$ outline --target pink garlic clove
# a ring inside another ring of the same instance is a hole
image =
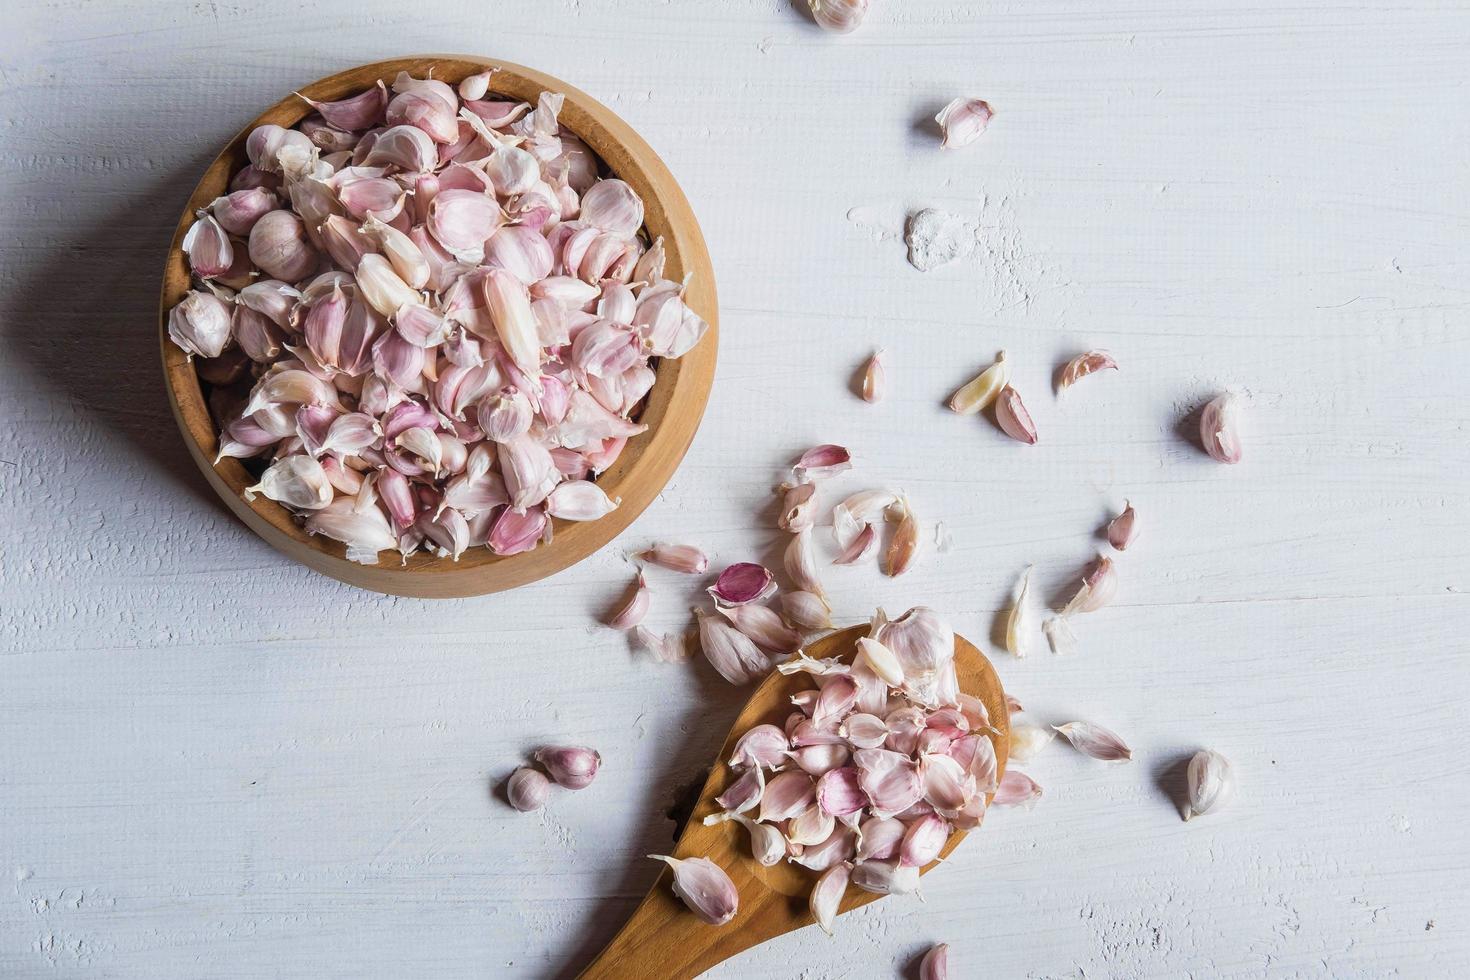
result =
[[[899,865],[921,868],[936,860],[950,836],[951,826],[935,812],[921,817],[908,826],[900,846]]]
[[[735,606],[717,606],[717,611],[728,619],[733,626],[752,640],[764,651],[774,654],[790,654],[799,649],[802,642],[802,634],[787,626],[776,612],[768,607],[754,604]]]
[[[1018,769],[1008,768],[1005,774],[1000,780],[992,802],[995,806],[1012,806],[1028,804],[1042,797],[1042,788],[1027,775]]]
[[[563,787],[574,790],[584,789],[594,781],[601,764],[600,754],[588,747],[569,747],[548,747],[538,750],[534,756],[535,760],[545,767],[551,779]]]
[[[778,521],[779,528],[793,533],[797,533],[812,526],[814,520],[815,502],[814,498],[816,487],[815,483],[799,483],[794,485],[782,484],[779,490],[783,495],[781,516]]]
[[[862,811],[869,803],[868,797],[861,787],[859,770],[852,766],[842,766],[828,771],[819,778],[816,789],[817,805],[825,812],[835,817],[844,816]]]
[[[521,812],[530,812],[543,808],[549,796],[551,782],[541,771],[528,767],[521,767],[514,772],[507,783],[507,796],[512,807]]]
[[[919,980],[948,980],[949,975],[948,966],[948,944],[941,943],[934,946],[925,954],[920,963]]]
[[[342,100],[327,102],[317,101],[303,96],[299,96],[323,117],[329,125],[344,131],[359,131],[368,129],[381,123],[388,100],[385,86],[380,79],[374,87],[369,88],[355,96]]]
[[[769,663],[765,655],[751,639],[723,619],[700,610],[696,610],[701,647],[708,661],[723,678],[733,684],[745,684],[768,673]]]
[[[784,764],[790,744],[786,734],[774,725],[765,724],[753,727],[738,740],[728,764],[734,768],[752,766],[771,768]]]
[[[912,567],[919,550],[920,528],[912,507],[906,496],[900,496],[898,504],[901,509],[901,518],[885,555],[884,574],[891,576],[899,576]]]
[[[851,870],[850,866],[845,863],[839,863],[829,868],[820,875],[812,890],[809,899],[809,909],[820,928],[829,936],[833,935],[832,927],[849,883]]]
[[[877,533],[874,525],[870,524],[865,526],[858,535],[832,562],[836,565],[851,565],[864,558],[870,553],[877,542]]]
[[[727,812],[742,813],[752,809],[759,804],[765,789],[764,769],[759,766],[753,766],[731,784],[723,793],[716,797],[715,802]]]
[[[756,563],[740,562],[729,566],[722,571],[714,584],[707,590],[717,603],[729,606],[738,606],[765,599],[774,592],[776,587],[774,577],[768,569]]]
[[[935,117],[935,121],[941,128],[943,136],[942,148],[947,149],[959,148],[973,143],[983,134],[994,114],[990,105],[982,99],[959,97],[947,104]]]
[[[1108,352],[1101,350],[1092,350],[1076,356],[1063,367],[1058,377],[1057,385],[1059,393],[1090,374],[1107,369],[1118,370],[1118,364]]]
[[[758,819],[762,822],[780,821],[793,817],[815,804],[815,784],[808,773],[798,770],[788,770],[777,774],[767,782],[766,789],[761,799]]]
[[[653,859],[665,861],[673,870],[673,888],[676,894],[695,915],[708,924],[718,926],[728,923],[738,912],[738,892],[728,875],[714,863],[703,857],[698,857],[681,860],[665,855],[648,855]]]
[[[1201,415],[1201,440],[1206,452],[1219,463],[1233,464],[1240,462],[1243,457],[1243,452],[1239,432],[1240,399],[1232,393],[1227,392],[1218,396],[1206,405]]]
[[[860,862],[872,860],[887,860],[897,858],[907,829],[902,821],[893,817],[871,817],[861,824],[859,845],[856,854],[856,860]]]
[[[1107,537],[1111,546],[1119,551],[1125,551],[1137,537],[1136,512],[1131,502],[1125,502],[1125,509],[1110,521],[1107,527]]]
[[[851,455],[845,447],[829,444],[825,444],[808,449],[793,465],[793,469],[800,481],[822,479],[835,475],[851,468]]]
[[[644,573],[640,570],[635,580],[632,593],[608,620],[608,625],[620,630],[632,629],[640,624],[646,614],[650,601],[650,594]]]
[[[1035,445],[1038,440],[1036,428],[1017,391],[1007,384],[998,394],[995,403],[996,420],[1001,429],[1012,438],[1029,445]]]
[[[235,258],[234,246],[226,232],[211,214],[201,211],[199,217],[186,234],[181,246],[188,257],[191,270],[200,278],[207,279],[223,275],[230,270]]]

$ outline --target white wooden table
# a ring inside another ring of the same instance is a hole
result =
[[[927,601],[983,641],[1026,563],[1049,599],[1064,594],[1110,509],[1131,497],[1145,524],[1114,605],[1080,622],[1081,654],[996,660],[1006,683],[1044,722],[1094,718],[1131,739],[1135,763],[1108,769],[1056,745],[1028,767],[1047,792],[1034,810],[1000,812],[923,886],[928,901],[887,899],[841,922],[837,941],[807,929],[743,956],[712,975],[757,978],[897,977],[931,941],[949,940],[958,977],[1452,976],[1470,968],[1470,769],[1463,740],[1470,629],[1470,409],[1464,363],[1470,352],[1470,102],[1464,82],[1470,7],[1448,2],[1293,5],[881,0],[858,35],[821,36],[787,0],[548,2],[397,4],[12,0],[0,14],[0,969],[4,977],[548,977],[572,974],[618,927],[660,869],[642,855],[669,845],[671,801],[701,774],[743,697],[699,664],[685,670],[646,662],[595,620],[630,579],[625,552],[657,538],[689,539],[726,562],[772,554],[768,491],[788,457],[811,442],[846,442],[861,458],[840,488],[900,486],[954,541],[901,580],[838,568],[827,579],[843,622]],[[356,63],[431,49],[482,53],[544,68],[620,111],[667,159],[704,222],[723,297],[720,375],[698,442],[662,498],[612,549],[553,579],[503,596],[456,602],[399,601],[351,590],[286,562],[223,512],[184,454],[161,393],[153,312],[163,248],[196,172],[256,110],[302,82]],[[599,747],[607,764],[593,788],[524,817],[491,794],[528,748],[563,737]],[[944,396],[1004,346],[1043,435],[1033,450],[940,408]],[[907,265],[899,236],[905,211],[931,205],[976,216],[985,230],[978,255],[924,275]],[[1166,792],[1181,759],[1200,745],[1225,751],[1240,769],[1241,791],[1229,810],[1184,825]],[[1247,460],[1233,469],[1210,463],[1182,432],[1181,419],[1223,385],[1249,393]],[[999,115],[981,144],[942,155],[925,120],[961,92],[989,98]],[[1112,349],[1124,367],[1054,400],[1047,384],[1059,359],[1092,345]],[[850,375],[875,344],[889,348],[893,397],[871,408],[849,393]],[[694,584],[658,575],[653,625],[683,622]]]

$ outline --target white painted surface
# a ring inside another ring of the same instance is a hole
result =
[[[886,900],[843,922],[839,940],[796,933],[714,971],[725,978],[893,976],[932,940],[949,940],[959,977],[1449,976],[1470,968],[1463,693],[1467,688],[1470,420],[1463,366],[1470,349],[1470,105],[1463,82],[1470,8],[1456,3],[1296,4],[877,1],[868,26],[848,39],[820,36],[786,0],[591,3],[353,4],[12,1],[0,15],[0,341],[0,975],[97,977],[552,976],[572,973],[614,931],[658,872],[642,855],[669,842],[665,807],[704,767],[743,697],[705,670],[651,665],[593,621],[630,577],[621,552],[665,536],[701,542],[726,562],[771,552],[767,490],[787,457],[812,441],[847,441],[862,457],[842,486],[905,486],[926,521],[944,520],[956,543],[898,582],[839,568],[828,579],[844,621],[926,600],[981,639],[1028,561],[1049,596],[1062,595],[1110,507],[1132,497],[1145,525],[1116,605],[1081,622],[1082,655],[998,661],[1007,685],[1046,721],[1091,717],[1125,733],[1138,759],[1110,770],[1055,747],[1029,767],[1048,792],[1034,811],[999,813],[924,885],[929,902]],[[552,580],[498,598],[442,603],[387,599],[347,589],[286,562],[222,512],[182,451],[159,388],[152,313],[163,246],[195,173],[237,127],[292,86],[358,62],[431,49],[482,51],[557,73],[619,110],[666,157],[703,219],[725,300],[719,382],[696,446],[661,500],[608,552]],[[491,798],[489,787],[543,738],[585,740],[608,760],[594,787],[527,818]],[[1000,346],[1009,349],[1044,440],[1029,450],[938,405]],[[1161,775],[1199,744],[1230,754],[1243,784],[1230,810],[1185,826],[1160,787]],[[908,267],[897,237],[905,209],[929,205],[976,216],[985,230],[976,256],[924,275]],[[1246,463],[1212,465],[1179,431],[1180,419],[1222,384],[1251,393]],[[999,115],[980,145],[941,155],[922,120],[960,91],[990,98]],[[1046,388],[1058,359],[1092,344],[1113,349],[1125,367],[1055,401]],[[874,409],[848,393],[849,376],[876,343],[889,348],[893,398]],[[678,624],[693,586],[659,574],[655,624]]]

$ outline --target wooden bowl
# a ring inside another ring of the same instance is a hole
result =
[[[482,547],[468,550],[457,562],[418,551],[403,564],[387,551],[375,567],[348,561],[341,543],[306,533],[284,507],[261,496],[246,502],[242,491],[254,481],[239,459],[227,458],[214,463],[219,437],[193,364],[167,335],[168,312],[188,291],[191,276],[180,244],[197,211],[225,192],[230,178],[248,162],[244,147],[247,134],[261,124],[295,125],[313,110],[294,94],[267,110],[240,132],[206,170],[181,215],[166,262],[159,313],[160,340],[168,397],[191,455],[229,508],[275,549],[342,582],[383,593],[428,598],[465,597],[509,589],[556,573],[599,549],[630,525],[664,487],[689,447],[703,413],[713,379],[718,339],[716,288],[710,259],[700,230],[687,199],[660,158],[622,119],[586,94],[550,76],[515,64],[462,55],[408,57],[361,66],[316,81],[298,91],[317,100],[336,100],[365,89],[380,78],[390,83],[400,70],[422,78],[432,69],[435,77],[452,84],[492,67],[490,92],[533,104],[544,89],[566,96],[559,120],[592,148],[614,174],[632,186],[644,200],[646,232],[665,241],[667,278],[678,282],[689,276],[686,303],[711,325],[707,335],[685,357],[657,362],[656,381],[638,418],[649,430],[631,440],[614,466],[598,478],[601,486],[622,504],[606,517],[590,522],[554,521],[554,540],[527,553],[501,557]]]

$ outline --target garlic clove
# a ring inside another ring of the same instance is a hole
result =
[[[716,610],[728,620],[733,626],[752,640],[764,651],[774,654],[788,654],[796,652],[801,646],[802,637],[799,632],[785,625],[778,613],[768,607],[754,604],[734,606],[717,605]]]
[[[948,944],[941,943],[934,946],[925,954],[920,963],[919,974],[919,980],[948,980],[949,975],[948,966]]]
[[[805,846],[819,844],[826,840],[836,827],[835,817],[813,804],[788,821],[786,835],[791,842]]]
[[[667,569],[688,574],[703,574],[708,567],[708,560],[704,553],[696,547],[688,545],[659,543],[637,555],[640,559]]]
[[[1010,734],[1009,758],[1015,761],[1024,762],[1031,760],[1055,738],[1056,731],[1023,721],[1011,724]]]
[[[1029,445],[1035,445],[1038,440],[1036,428],[1017,391],[1007,384],[998,394],[995,403],[996,420],[1001,429],[1012,438]]]
[[[1110,521],[1107,527],[1107,537],[1111,546],[1119,551],[1125,551],[1137,537],[1136,512],[1131,502],[1125,502],[1125,509]]]
[[[869,0],[807,0],[813,17],[820,27],[836,33],[848,33],[859,27],[868,12]]]
[[[326,507],[314,513],[307,519],[305,527],[309,534],[323,534],[346,545],[346,558],[364,564],[376,564],[378,552],[396,547],[398,538],[389,527],[387,516],[376,507],[361,511],[356,511],[352,498],[335,499]]]
[[[992,365],[987,368],[974,379],[963,386],[950,398],[949,407],[953,412],[963,415],[976,414],[991,404],[1009,383],[1009,367],[1005,351],[1001,351]]]
[[[911,567],[918,554],[920,538],[919,525],[911,505],[906,496],[900,495],[898,503],[902,517],[886,552],[884,572],[889,576],[900,576]]]
[[[733,782],[722,794],[715,798],[715,802],[726,811],[732,813],[743,813],[755,807],[761,801],[765,788],[764,769],[759,766],[753,766]]]
[[[1101,350],[1092,350],[1076,356],[1064,366],[1060,373],[1057,384],[1059,392],[1065,390],[1083,378],[1093,373],[1107,369],[1118,370],[1118,364],[1108,352]]]
[[[862,890],[879,895],[895,895],[910,894],[918,889],[920,868],[907,865],[901,865],[896,861],[869,860],[858,864],[853,868],[851,883]]]
[[[560,483],[546,498],[546,511],[549,516],[574,521],[586,521],[595,520],[615,510],[620,502],[610,498],[598,485],[589,481],[581,480]]]
[[[781,517],[777,520],[780,529],[795,533],[812,526],[814,520],[816,483],[808,483],[782,484],[779,489],[783,496]]]
[[[886,393],[886,374],[883,363],[884,350],[880,347],[870,358],[865,367],[861,389],[862,399],[870,403],[875,403],[881,400]]]
[[[1024,658],[1030,651],[1030,636],[1035,627],[1034,619],[1035,615],[1029,600],[1029,585],[1032,569],[1029,565],[1022,577],[1016,597],[1007,617],[1005,635],[1005,644],[1007,651],[1018,658]]]
[[[983,134],[994,114],[989,104],[982,99],[959,97],[950,102],[936,115],[935,120],[941,128],[943,135],[942,149],[959,148],[973,143]]]
[[[859,785],[868,796],[872,812],[877,816],[891,816],[908,809],[923,798],[924,788],[918,769],[906,754],[884,749],[862,749],[853,753],[853,759],[859,771]]]
[[[1192,757],[1187,768],[1188,802],[1182,818],[1187,821],[1196,816],[1205,815],[1228,801],[1234,793],[1235,779],[1233,766],[1222,754],[1209,750],[1201,750]]]
[[[535,760],[545,767],[551,779],[559,785],[574,790],[586,788],[595,779],[601,764],[600,755],[589,747],[548,747],[538,750],[534,756]]]
[[[813,887],[809,900],[809,909],[820,928],[829,936],[833,935],[833,924],[850,880],[851,866],[844,862],[833,865],[822,873]]]
[[[328,102],[317,101],[297,94],[306,102],[332,127],[349,132],[366,130],[381,123],[388,100],[385,85],[380,79],[375,85],[350,98]]]
[[[897,858],[906,832],[906,826],[902,821],[892,817],[870,817],[861,824],[859,836],[860,840],[855,856],[857,861],[886,860]]]
[[[311,456],[299,455],[284,457],[271,465],[262,475],[258,483],[245,489],[244,493],[247,500],[253,499],[253,494],[259,492],[270,499],[303,511],[315,511],[326,507],[333,501],[334,490],[319,462]]]
[[[1053,726],[1055,730],[1067,738],[1074,748],[1092,758],[1104,761],[1127,761],[1131,759],[1131,750],[1116,733],[1100,725],[1088,722],[1070,722],[1061,726]]]
[[[949,837],[951,828],[947,821],[936,813],[930,813],[919,818],[908,825],[900,845],[899,865],[921,868],[936,860]]]
[[[616,179],[605,179],[597,182],[582,195],[579,219],[587,225],[619,236],[632,237],[643,224],[644,205],[637,193],[626,182]]]
[[[862,491],[847,498],[835,507],[832,514],[833,536],[839,548],[847,549],[866,527],[880,522],[890,507],[897,503],[899,497],[888,491]]]
[[[728,923],[738,912],[738,892],[728,875],[717,865],[705,858],[698,857],[681,860],[665,855],[647,855],[652,859],[665,861],[673,870],[673,888],[676,894],[695,915],[708,924],[719,926]]]
[[[992,805],[1001,806],[1012,806],[1029,804],[1042,797],[1042,788],[1027,775],[1019,770],[1010,767],[1001,779],[992,801]]]
[[[769,672],[769,661],[753,640],[721,618],[696,609],[701,648],[710,664],[728,682],[739,685],[748,683]]]
[[[738,740],[728,764],[734,769],[749,766],[772,768],[784,764],[790,744],[786,734],[778,727],[768,724],[754,726]]]
[[[835,627],[830,617],[831,608],[827,601],[821,594],[800,590],[781,593],[780,600],[783,619],[794,628],[803,631],[829,630]]]
[[[859,771],[854,766],[841,766],[828,771],[819,778],[816,788],[816,804],[825,812],[835,817],[846,816],[863,810],[869,803],[867,795],[861,788]]]
[[[271,278],[289,282],[296,282],[315,272],[321,257],[309,243],[302,220],[292,211],[282,209],[268,212],[255,222],[249,234],[247,247],[250,260]]]
[[[397,274],[387,259],[377,253],[368,253],[360,259],[355,275],[359,296],[378,313],[384,317],[392,317],[402,306],[420,303],[422,297]]]
[[[812,529],[808,527],[800,531],[793,536],[784,553],[784,565],[786,572],[798,590],[822,596],[826,594],[817,576],[816,561],[812,541]]]
[[[547,776],[538,770],[528,767],[521,767],[516,770],[509,779],[507,785],[507,795],[510,803],[517,811],[528,812],[540,809],[544,806],[548,798],[551,784]]]
[[[232,319],[229,306],[215,295],[198,290],[192,290],[170,311],[168,326],[170,339],[191,356],[210,358],[219,356],[230,341]]]
[[[874,632],[873,638],[893,651],[904,670],[903,692],[917,704],[932,706],[953,702],[958,690],[954,662],[955,639],[953,630],[943,618],[927,607],[915,607],[896,620],[883,622]]]
[[[885,645],[870,637],[862,637],[857,640],[858,651],[855,666],[864,665],[891,687],[901,687],[904,680],[903,666],[896,654]]]
[[[203,280],[224,275],[230,270],[235,258],[234,246],[226,231],[210,213],[201,210],[195,223],[191,225],[182,242],[182,249],[186,254],[192,272]],[[247,191],[242,193],[249,194],[254,192]]]
[[[650,594],[644,574],[640,569],[635,580],[633,591],[625,601],[614,613],[608,621],[608,625],[620,630],[627,630],[638,626],[646,615],[650,601]]]
[[[858,712],[850,715],[843,721],[838,730],[840,735],[856,748],[881,748],[888,734],[888,728],[883,719],[873,714]]]
[[[1206,405],[1201,415],[1201,440],[1206,452],[1219,463],[1233,464],[1240,462],[1244,457],[1239,432],[1240,399],[1232,393],[1227,392],[1218,396]]]
[[[851,468],[851,455],[846,448],[831,444],[823,444],[807,450],[793,465],[793,470],[800,481],[805,482],[829,477],[845,471]]]
[[[1078,590],[1062,611],[1060,618],[1064,620],[1074,613],[1086,613],[1098,610],[1111,601],[1117,591],[1117,575],[1115,563],[1107,556],[1099,556],[1084,574],[1083,581]]]
[[[790,819],[815,804],[815,783],[810,775],[798,769],[779,772],[767,782],[766,789],[761,799],[758,819],[762,822],[769,822]]]
[[[457,90],[460,97],[467,100],[482,100],[487,93],[490,79],[496,69],[491,69],[468,76],[459,83]]]
[[[770,571],[757,563],[743,562],[730,565],[721,572],[716,582],[706,590],[715,600],[717,604],[728,606],[739,606],[763,600],[771,595],[776,589],[775,579]]]
[[[1008,714],[1020,713],[1025,710],[1021,702],[1011,694],[1006,693],[1006,705]]]

